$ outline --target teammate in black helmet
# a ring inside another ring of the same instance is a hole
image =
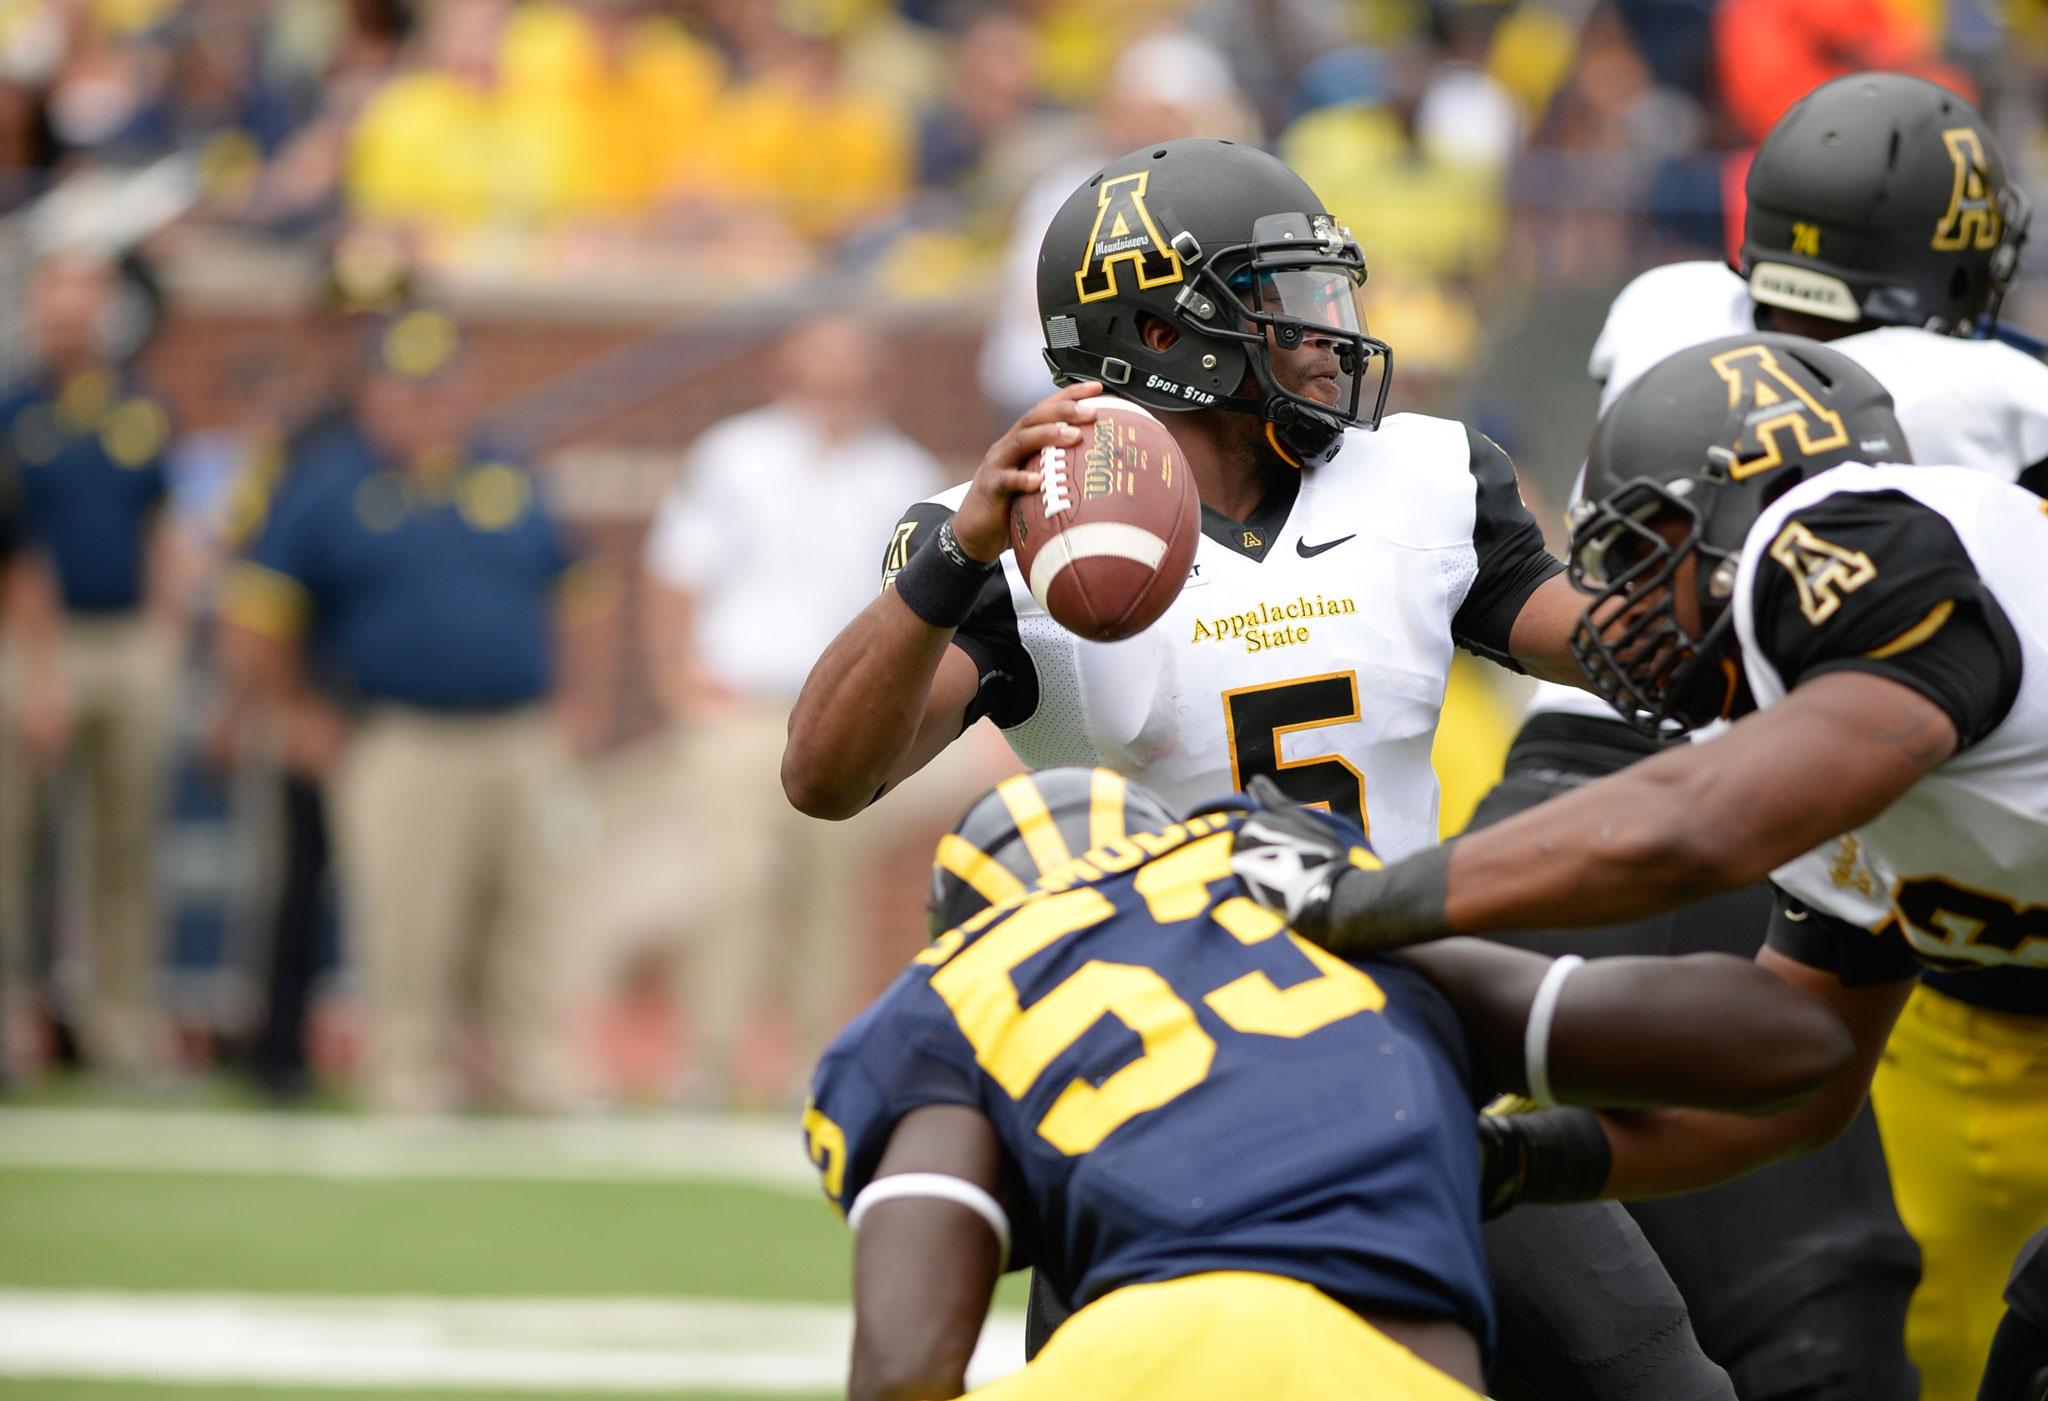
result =
[[[1671,723],[1688,730],[1753,709],[1738,662],[1733,599],[1744,539],[1762,509],[1802,481],[1843,463],[1909,461],[1907,443],[1883,386],[1852,360],[1815,341],[1769,333],[1722,340],[1673,357],[1641,377],[1628,393],[1629,410],[1604,417],[1589,449],[1581,498],[1571,511],[1573,581],[1594,598],[1571,643],[1593,691],[1648,738],[1660,738]],[[1655,601],[1629,606],[1618,623],[1611,608],[1647,595]]]
[[[1967,336],[1984,320],[1995,322],[2027,233],[2030,211],[2023,192],[2010,182],[2000,145],[1981,115],[1959,95],[1926,79],[1893,73],[1861,73],[1826,83],[1795,104],[1768,133],[1746,176],[1747,208],[1739,268],[1758,304],[1855,328],[1899,325]]]
[[[1970,339],[1991,325],[2024,236],[2028,213],[1988,123],[1954,92],[1916,77],[1866,72],[1827,83],[1795,105],[1766,137],[1749,171],[1746,233],[1738,266],[1699,259],[1645,271],[1616,298],[1589,359],[1605,408],[1672,352],[1723,336],[1785,330],[1822,340],[1884,385],[1917,462],[1961,465],[2048,493],[2048,365],[2000,339]],[[1980,1205],[2011,1197],[2015,1155],[1977,1154],[1951,1135],[1896,1133],[1881,1147],[1876,1116],[1866,1111],[1835,1145],[1707,1194],[1630,1206],[1690,1299],[1702,1340],[1750,1398],[1924,1396],[1923,1401],[1962,1401],[1996,1310],[1995,1284],[2025,1219],[1993,1232],[1999,1214]],[[1501,782],[1475,815],[1480,824],[1503,819],[1657,751],[1658,743],[1583,690],[1539,685]],[[2010,1048],[1952,1045],[1946,1028],[1971,1022],[1939,976],[1917,992],[1903,1022],[1928,1034],[1899,1037],[1873,1091],[1879,1114],[1890,1097],[1968,1096],[1969,1066]],[[1622,951],[1756,950],[1773,901],[1761,884],[1688,908],[1545,946]],[[1916,1382],[1896,1337],[1912,1296],[1914,1350],[1926,1373]],[[1689,679],[1709,708],[1721,703],[1722,679],[1696,669]],[[1919,1254],[1898,1220],[1902,1211],[1925,1242],[1926,1285],[1913,1295]],[[1895,1105],[1892,1123],[1919,1117]]]

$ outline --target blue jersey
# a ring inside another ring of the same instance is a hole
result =
[[[1423,977],[1389,959],[1346,963],[1302,940],[1246,897],[1228,862],[1236,815],[1212,815],[1096,849],[1026,893],[944,935],[832,1044],[816,1074],[805,1130],[829,1196],[844,1211],[869,1182],[898,1119],[926,1103],[972,1105],[994,1124],[1012,1172],[1013,1264],[1037,1266],[1077,1307],[1122,1286],[1229,1269],[1297,1278],[1359,1311],[1383,1310],[1460,1319],[1490,1348],[1493,1312],[1479,1239],[1475,1097],[1464,1034],[1451,1008]]]
[[[161,404],[120,373],[109,369],[78,374],[61,383],[39,380],[26,381],[0,393],[0,441],[21,472],[28,535],[49,553],[66,608],[78,613],[121,613],[136,610],[144,600],[148,530],[167,493],[165,457],[171,438],[171,420]]]
[[[498,709],[535,702],[552,683],[553,620],[558,586],[576,560],[530,470],[515,462],[478,454],[444,479],[425,479],[381,463],[353,429],[321,433],[247,546],[247,561],[229,587],[228,607],[236,618],[278,633],[302,631],[311,648],[333,658],[349,689],[361,698],[443,710]]]

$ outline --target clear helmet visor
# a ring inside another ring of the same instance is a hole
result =
[[[1377,401],[1379,378],[1385,374],[1385,362],[1367,348],[1357,304],[1358,282],[1351,269],[1326,264],[1276,268],[1242,268],[1230,280],[1241,301],[1263,326],[1275,377],[1288,391],[1350,417]],[[1322,328],[1335,334],[1319,337]]]

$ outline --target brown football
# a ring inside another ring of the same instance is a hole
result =
[[[1010,516],[1010,543],[1033,596],[1053,618],[1075,634],[1102,642],[1130,637],[1151,625],[1170,607],[1187,578],[1200,535],[1199,499],[1187,462],[1170,432],[1149,410],[1133,402],[1105,395],[1081,401],[1099,411],[1093,424],[1081,425],[1083,440],[1069,448],[1049,447],[1041,454],[1039,491],[1016,498]]]

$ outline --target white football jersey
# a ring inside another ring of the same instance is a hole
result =
[[[2048,571],[2048,506],[2023,490],[1978,472],[1954,468],[1845,465],[1794,488],[1762,514],[1745,539],[1733,604],[1748,683],[1760,708],[1780,702],[1788,691],[1767,637],[1801,636],[1846,617],[1857,595],[1892,572],[1909,577],[1939,526],[1922,516],[1900,528],[1900,548],[1857,550],[1821,534],[1829,510],[1841,516],[1845,496],[1898,492],[1948,522],[1986,592],[1996,600],[2017,637],[2019,686],[2001,721],[1928,774],[1874,821],[1773,873],[1774,882],[1811,908],[1874,931],[1896,930],[1922,961],[1952,967],[2012,965],[2048,969]],[[1780,570],[1796,586],[1795,619],[1759,615],[1760,581]],[[1949,616],[1936,589],[1924,625],[1932,638]],[[1867,658],[1892,654],[1892,647],[1852,654]]]
[[[1436,840],[1438,792],[1430,754],[1455,642],[1500,659],[1513,618],[1531,591],[1558,569],[1521,501],[1505,454],[1460,423],[1410,414],[1389,416],[1377,431],[1351,430],[1337,458],[1300,476],[1297,493],[1279,492],[1243,523],[1204,509],[1203,536],[1183,592],[1160,620],[1132,639],[1098,644],[1068,633],[1039,607],[1009,551],[1002,556],[1004,594],[983,602],[955,639],[983,668],[988,713],[1026,765],[1102,764],[1143,782],[1177,805],[1239,791],[1253,774],[1268,773],[1298,800],[1322,802],[1366,822],[1377,852],[1395,858]],[[928,521],[932,529],[963,498],[964,484],[907,514],[891,559],[900,566]]]
[[[2014,482],[2027,469],[2048,460],[2048,365],[2001,341],[1960,339],[1914,328],[1890,327],[1845,336],[1828,343],[1869,370],[1889,392],[1916,463],[1963,466]],[[1603,413],[1631,382],[1672,353],[1706,341],[1756,330],[1756,305],[1742,276],[1721,262],[1693,261],[1664,265],[1641,274],[1617,296],[1589,359],[1589,375],[1603,383],[1599,407]],[[1544,682],[1532,697],[1528,713],[1566,712],[1612,719],[1612,711],[1600,699],[1572,688]]]

